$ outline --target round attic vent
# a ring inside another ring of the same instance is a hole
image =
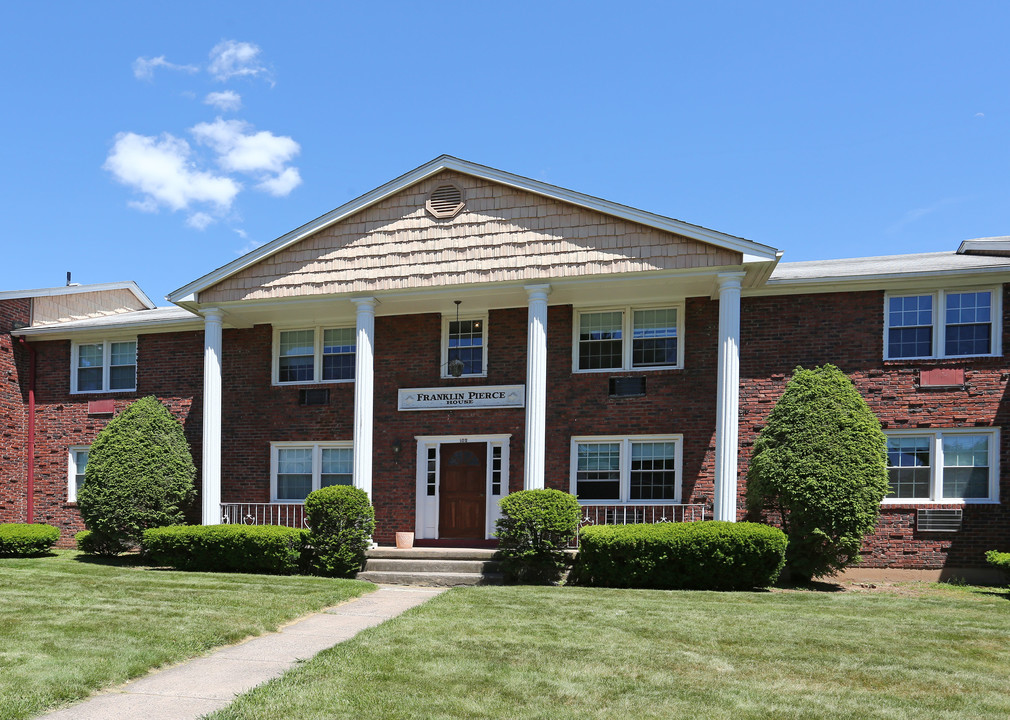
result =
[[[426,209],[433,216],[437,218],[452,218],[464,208],[463,194],[460,188],[448,184],[439,186],[433,190],[426,203]]]

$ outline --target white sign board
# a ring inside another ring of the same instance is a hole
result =
[[[428,410],[479,409],[520,408],[525,407],[525,385],[502,385],[498,386],[481,386],[398,389],[398,410],[403,411]]]

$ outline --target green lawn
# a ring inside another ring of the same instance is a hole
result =
[[[25,718],[87,696],[97,689],[143,674],[150,668],[200,654],[210,648],[274,629],[288,620],[353,597],[373,588],[369,583],[318,578],[175,572],[121,564],[115,565],[78,561],[76,551],[59,551],[55,557],[0,560],[0,720]]]
[[[254,690],[211,717],[215,720],[294,717],[301,719],[540,718],[547,720],[603,718],[818,718],[952,718],[1010,718],[1010,603],[1003,591],[945,586],[910,585],[887,591],[726,593],[520,587],[456,589],[323,653],[282,678]]]

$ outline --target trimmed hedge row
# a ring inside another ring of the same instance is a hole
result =
[[[0,524],[0,556],[7,557],[13,557],[37,555],[45,552],[52,547],[59,538],[60,533],[57,527],[41,523],[26,524],[21,523]]]
[[[582,529],[574,579],[583,584],[611,587],[674,589],[740,590],[767,586],[775,582],[784,564],[787,538],[781,530],[767,525],[741,522],[701,521],[696,522],[591,526]]]
[[[186,570],[197,571],[290,574],[298,572],[303,564],[301,559],[305,548],[305,532],[299,529],[277,526],[216,525],[212,526],[171,526],[149,529],[144,532],[142,547],[153,562]]]

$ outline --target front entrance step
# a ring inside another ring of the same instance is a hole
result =
[[[405,550],[388,547],[381,547],[367,551],[365,569],[357,574],[358,579],[384,584],[439,586],[453,586],[491,584],[500,584],[502,580],[494,550],[483,548],[416,548]]]

